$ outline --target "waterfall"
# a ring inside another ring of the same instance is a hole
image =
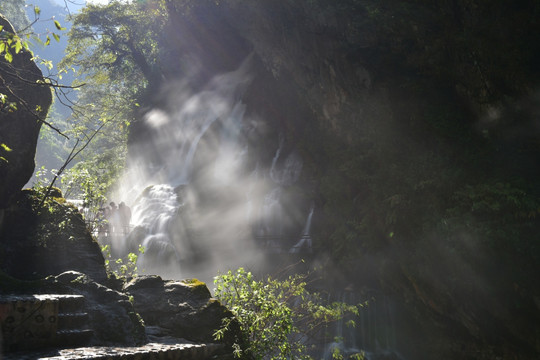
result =
[[[161,108],[148,110],[145,117],[145,138],[134,145],[130,157],[130,170],[120,191],[123,199],[134,193],[140,194],[135,202],[128,202],[133,209],[132,226],[133,230],[128,237],[129,250],[134,251],[139,244],[146,248],[146,253],[139,258],[139,269],[145,269],[147,274],[167,275],[172,278],[184,277],[190,272],[201,278],[199,270],[212,274],[254,262],[266,252],[286,252],[291,243],[283,236],[301,232],[302,248],[312,248],[310,231],[313,213],[313,208],[303,224],[295,203],[282,194],[292,194],[291,187],[299,180],[304,162],[293,144],[288,144],[283,134],[279,135],[273,156],[256,143],[267,135],[267,125],[258,114],[248,115],[242,96],[251,78],[247,73],[245,63],[237,70],[214,77],[201,92],[193,93],[192,87],[183,82],[173,83],[164,91]],[[250,146],[257,150],[251,154]]]
[[[284,145],[284,138],[282,134],[279,135],[279,145],[273,158],[270,170],[270,177],[273,182],[282,186],[289,186],[295,183],[298,179],[301,173],[303,165],[302,158],[295,152],[290,153],[283,162],[282,166],[278,168],[278,164]]]
[[[179,166],[180,171],[172,176],[172,182],[179,184],[188,184],[191,175],[192,165],[193,159],[199,142],[208,129],[217,119],[214,115],[206,118],[202,125],[200,130],[194,138],[194,139],[189,142],[185,142],[185,144],[189,144],[189,148],[184,158],[182,155],[182,150],[178,157],[180,161],[181,166]],[[183,150],[183,147],[180,149]]]
[[[275,187],[272,191],[265,196],[262,211],[261,225],[258,236],[264,243],[263,245],[266,250],[270,252],[277,253],[281,252],[281,246],[280,242],[282,235],[282,230],[281,226],[282,220],[281,218],[282,214],[280,199],[282,192],[281,187]]]
[[[276,165],[282,151],[284,143],[284,139],[283,134],[279,134],[279,145],[273,158],[270,170],[270,178],[276,183],[280,183],[279,175],[277,174],[276,169]]]
[[[240,142],[242,123],[245,111],[245,105],[239,102],[234,105],[234,106],[229,116],[222,122],[223,127],[220,136],[220,146],[218,156],[215,162],[214,169],[214,178],[223,184],[228,184],[234,181],[234,176],[240,167],[247,152],[247,146],[241,146]]]
[[[201,254],[208,252],[207,260],[216,257],[210,251],[224,252],[238,249],[237,242],[243,239],[243,222],[247,228],[246,212],[249,204],[245,196],[240,196],[248,187],[245,179],[239,184],[248,150],[243,134],[243,130],[246,107],[242,102],[242,95],[250,81],[248,58],[237,70],[216,76],[199,92],[192,92],[193,87],[185,81],[172,81],[161,91],[161,107],[148,110],[144,116],[145,137],[131,147],[129,168],[118,191],[122,198],[138,198],[128,204],[133,208],[132,225],[133,229],[126,239],[126,250],[135,252],[139,244],[146,248],[145,253],[139,257],[138,266],[148,274],[166,275],[171,278],[185,276],[180,273],[180,261],[184,274],[187,266],[202,263]],[[230,241],[228,246],[216,243]],[[183,196],[177,195],[180,188]]]
[[[378,293],[376,298],[372,297],[367,306],[363,306],[357,318],[355,319],[356,327],[347,326],[347,319],[343,319],[337,322],[333,333],[334,335],[331,341],[325,347],[323,360],[331,360],[334,349],[338,349],[343,356],[363,352],[367,360],[389,359],[404,360],[397,350],[396,332],[395,325],[395,306],[392,300],[388,297]],[[351,304],[357,304],[360,300],[355,292],[346,290],[341,294],[340,301]]]
[[[172,221],[181,205],[178,201],[177,195],[172,187],[168,185],[162,184],[149,187],[143,192],[133,210],[133,222],[137,225],[139,229],[144,229],[145,234],[141,244],[145,249],[144,254],[140,254],[137,265],[142,272],[153,274],[174,274],[180,271],[179,253],[169,234],[169,229]]]
[[[312,240],[310,235],[312,219],[314,211],[314,205],[312,205],[308,216],[300,239],[289,251],[289,253],[299,253],[304,246],[308,252],[312,252]]]

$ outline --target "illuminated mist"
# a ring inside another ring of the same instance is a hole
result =
[[[237,70],[214,77],[202,91],[192,94],[186,81],[171,83],[163,91],[165,107],[149,109],[143,118],[149,133],[144,142],[132,146],[128,169],[115,198],[124,200],[132,209],[132,224],[134,228],[126,239],[117,239],[111,246],[119,253],[136,252],[139,244],[145,248],[145,253],[139,257],[138,266],[143,274],[156,274],[168,278],[198,277],[207,280],[219,273],[239,266],[260,267],[264,262],[264,253],[297,253],[310,250],[311,242],[309,234],[314,208],[305,210],[306,214],[296,214],[307,223],[298,228],[298,237],[283,242],[284,229],[292,213],[299,210],[288,208],[282,201],[284,190],[297,182],[302,170],[302,160],[296,151],[284,151],[285,141],[281,135],[276,140],[274,149],[267,149],[274,154],[270,161],[261,161],[250,155],[250,143],[261,135],[261,119],[248,119],[242,97],[252,80],[249,73],[250,61],[249,57]]]

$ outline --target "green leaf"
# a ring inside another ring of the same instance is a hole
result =
[[[40,45],[44,45],[43,41],[37,36],[33,35],[35,36],[32,36],[32,39],[39,43]]]
[[[15,53],[17,54],[21,51],[23,46],[21,41],[19,40],[15,43],[14,47],[15,49]]]
[[[4,42],[0,42],[0,54],[4,52],[5,50],[6,44]]]
[[[13,58],[12,54],[8,51],[6,49],[6,53],[5,51],[4,57],[6,60],[7,61],[11,63],[13,59]]]
[[[41,60],[41,64],[45,66],[50,70],[53,68],[53,64],[51,60]]]
[[[2,143],[1,145],[0,143],[0,147],[6,151],[6,152],[10,152],[13,150],[6,145],[7,144]]]
[[[41,11],[41,10],[38,6],[34,6],[34,11],[35,15],[40,15]]]
[[[55,33],[52,33],[55,40],[58,42],[60,41],[60,36]]]
[[[56,27],[58,30],[62,30],[63,29],[60,23],[58,22],[60,21],[54,20],[54,23]]]
[[[45,46],[48,46],[50,43],[50,37],[47,35],[45,43]]]

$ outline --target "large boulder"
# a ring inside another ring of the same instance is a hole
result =
[[[85,274],[74,271],[67,271],[56,276],[45,279],[39,288],[39,292],[48,293],[78,295],[83,295],[85,300],[85,310],[89,318],[88,326],[94,332],[89,344],[98,345],[127,345],[131,346],[143,344],[147,341],[144,324],[140,317],[135,311],[127,295],[107,287],[94,281]]]
[[[222,326],[222,319],[233,317],[232,313],[217,300],[212,297],[206,285],[195,279],[176,281],[171,280],[167,281],[158,276],[138,276],[124,286],[124,291],[134,299],[134,308],[142,317],[146,325],[154,329],[162,335],[184,338],[193,341],[211,342],[215,341],[213,333]],[[224,340],[229,343],[235,342],[235,327],[233,322],[232,330]]]
[[[28,181],[32,176],[35,166],[34,159],[39,132],[52,101],[52,95],[50,87],[44,84],[42,73],[32,59],[32,54],[24,49],[17,53],[11,49],[12,61],[8,62],[4,57],[0,55],[0,94],[5,97],[5,102],[0,102],[0,226],[2,225],[1,212],[7,207],[10,200]],[[14,33],[14,29],[7,19],[0,14],[0,27],[3,27],[0,36],[9,36]]]
[[[72,270],[84,273],[97,282],[104,283],[107,279],[104,259],[98,243],[92,238],[80,213],[75,207],[69,204],[61,197],[51,197],[40,207],[43,194],[32,190],[22,190],[17,193],[12,202],[12,206],[5,212],[5,220],[4,225],[0,230],[0,270],[17,279],[30,280],[37,279],[52,275],[57,275],[66,271]],[[52,194],[61,196],[59,190]]]

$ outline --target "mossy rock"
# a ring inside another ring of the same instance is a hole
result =
[[[30,189],[22,191],[14,197],[13,206],[6,210],[4,217],[4,225],[0,233],[0,269],[8,275],[18,279],[27,280],[35,280],[67,271],[73,270],[85,273],[98,282],[107,281],[105,262],[98,243],[92,237],[87,228],[83,218],[76,208],[71,205],[63,203],[65,199],[49,197],[41,207],[42,192]],[[54,192],[55,195],[61,195],[61,192]]]
[[[195,278],[190,278],[192,279],[185,279],[181,281],[182,283],[186,285],[190,288],[194,295],[205,297],[207,296],[210,297],[211,295],[206,284],[203,282]]]

